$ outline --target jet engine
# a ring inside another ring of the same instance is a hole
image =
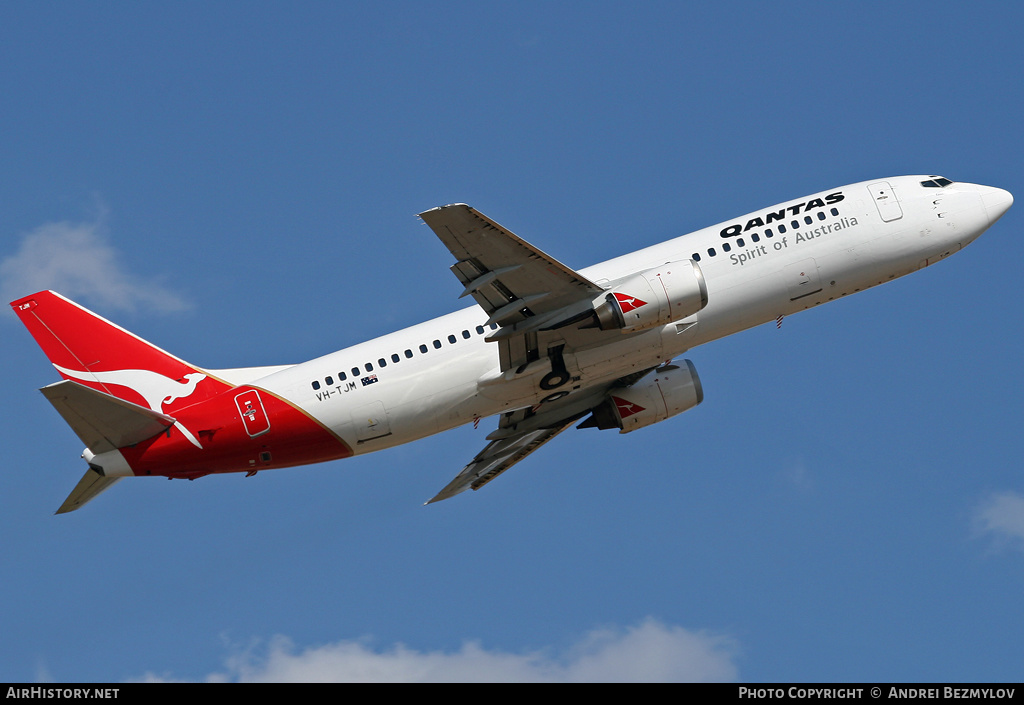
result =
[[[635,274],[617,283],[593,302],[593,321],[582,327],[609,330],[619,329],[625,332],[633,332],[672,322],[693,314],[704,308],[708,301],[708,292],[702,272],[697,263],[691,260],[683,260],[670,263]]]
[[[703,400],[703,390],[695,368],[689,360],[684,360],[682,365],[668,365],[658,368],[631,386],[622,388],[612,388],[603,402],[592,410],[592,416],[580,424],[579,428],[594,427],[601,429],[619,428],[622,434],[659,422],[695,407]]]

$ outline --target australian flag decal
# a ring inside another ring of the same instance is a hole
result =
[[[364,387],[377,382],[378,381],[377,376],[374,374],[368,376],[361,379],[361,383]]]

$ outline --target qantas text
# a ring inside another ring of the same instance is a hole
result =
[[[776,211],[768,212],[750,219],[745,225],[739,223],[731,225],[723,229],[720,234],[722,238],[736,237],[749,230],[765,227],[775,222],[783,223],[787,218],[843,201],[845,197],[841,191],[826,195],[824,199],[816,198],[780,209]]]

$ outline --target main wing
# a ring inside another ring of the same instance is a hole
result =
[[[468,489],[477,490],[567,428],[574,422],[573,418],[552,428],[540,429],[508,438],[492,441],[447,485],[436,495],[425,503],[429,504],[447,499]]]
[[[501,415],[498,428],[487,436],[490,443],[447,485],[426,504],[432,503],[449,498],[468,489],[477,490],[533,452],[587,414],[604,400],[609,390],[618,386],[630,386],[650,371],[645,370],[622,378],[613,383],[600,385],[556,400],[541,403],[535,407],[529,407],[507,412]]]
[[[461,296],[472,295],[489,316],[488,323],[497,323],[503,326],[516,324],[529,318],[555,312],[582,299],[590,300],[602,292],[602,288],[506,229],[478,211],[464,204],[453,204],[432,209],[420,214],[458,261],[451,268],[465,288]]]
[[[489,341],[499,341],[502,371],[516,367],[537,358],[535,339],[538,331],[551,330],[591,315],[593,299],[605,291],[601,287],[465,204],[453,204],[429,210],[419,214],[458,261],[450,268],[465,288],[461,296],[471,295],[488,315],[487,324],[497,324],[501,328],[487,337]]]

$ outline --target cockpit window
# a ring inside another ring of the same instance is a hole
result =
[[[943,177],[934,176],[932,180],[928,180],[921,182],[921,186],[929,188],[942,188],[953,183],[951,180]]]

